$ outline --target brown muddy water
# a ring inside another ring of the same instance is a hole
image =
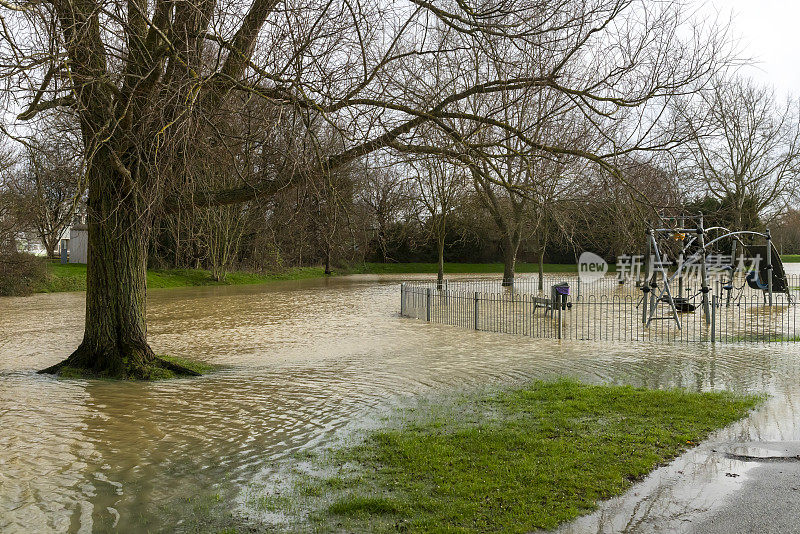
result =
[[[251,515],[244,495],[256,481],[271,478],[280,464],[296,453],[318,449],[375,423],[395,409],[432,396],[518,384],[528,379],[562,374],[593,382],[625,383],[656,388],[721,389],[772,394],[770,400],[745,421],[720,432],[711,443],[800,440],[800,345],[617,344],[533,339],[430,324],[399,317],[399,277],[360,276],[251,286],[154,290],[149,292],[149,335],[154,351],[223,365],[220,371],[201,378],[149,383],[61,380],[33,372],[63,359],[80,342],[84,301],[82,292],[0,299],[0,532],[97,531],[149,532],[197,529],[197,506],[208,498],[237,514]],[[599,512],[564,528],[571,533],[657,525],[664,527],[681,515],[713,509],[746,480],[747,465],[713,453],[710,444],[659,470],[623,497],[604,504]],[[733,479],[723,474],[735,468],[744,475]]]

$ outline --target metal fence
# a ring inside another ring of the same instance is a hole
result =
[[[634,284],[621,284],[613,277],[607,277],[592,284],[581,284],[576,276],[546,277],[541,291],[536,278],[517,279],[512,287],[503,287],[500,280],[446,280],[440,285],[434,281],[404,282],[401,286],[401,316],[482,331],[498,332],[544,338],[584,340],[702,342],[777,342],[800,341],[797,303],[800,297],[800,276],[788,276],[789,293],[774,293],[771,306],[762,291],[750,288],[742,278],[733,284],[734,290],[727,291],[721,283],[711,285],[708,314],[704,314],[698,280],[686,280],[682,288],[686,301],[694,311],[679,314],[680,325],[675,321],[668,302],[654,300],[656,307],[652,321],[647,324],[648,315],[644,314],[643,298],[651,298],[653,294],[645,294]],[[570,285],[570,295],[554,301],[549,290],[553,285],[566,282]]]

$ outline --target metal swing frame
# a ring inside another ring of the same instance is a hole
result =
[[[653,320],[673,320],[679,330],[683,327],[673,295],[672,283],[678,278],[678,296],[683,292],[683,269],[688,264],[699,260],[701,284],[701,303],[703,316],[707,325],[711,323],[708,275],[706,257],[707,253],[714,244],[724,239],[732,239],[733,249],[731,261],[736,262],[736,245],[745,246],[740,238],[744,235],[753,235],[765,238],[767,255],[766,261],[767,281],[766,294],[769,306],[773,306],[773,286],[772,241],[769,228],[763,233],[752,231],[733,231],[721,226],[704,228],[704,215],[700,213],[696,215],[660,216],[662,222],[674,221],[678,227],[651,228],[647,230],[647,257],[648,267],[641,288],[643,292],[642,303],[642,323],[648,328]],[[695,234],[683,245],[680,255],[682,259],[674,273],[670,275],[662,259],[662,254],[657,237],[665,234],[669,235],[682,234]],[[671,313],[665,316],[655,316],[660,301],[667,303]],[[729,307],[735,270],[731,264],[731,272],[727,292],[727,304]],[[698,250],[690,256],[691,262],[686,262],[686,253],[696,240]],[[712,231],[720,231],[724,233],[706,243],[706,234]],[[696,228],[687,228],[687,220],[696,222]],[[650,265],[651,259],[655,260],[656,266]],[[661,274],[661,281],[658,283],[658,274]],[[650,280],[646,276],[652,272]]]

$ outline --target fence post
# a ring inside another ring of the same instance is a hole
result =
[[[771,250],[772,246],[771,234],[769,229],[766,229],[766,249],[767,256],[766,260],[767,280],[767,285],[769,300],[769,306],[772,307],[773,305],[773,289],[772,276],[773,272],[772,259],[772,254]]]
[[[427,287],[426,294],[426,319],[429,323],[431,320],[431,289]]]
[[[711,342],[714,343],[716,342],[716,309],[718,305],[718,297],[715,293],[712,297],[711,322],[711,329],[710,333],[711,337]]]
[[[401,318],[405,316],[404,312],[405,290],[405,282],[401,282],[401,308],[400,312]]]
[[[474,329],[479,331],[479,293],[475,291],[474,296]]]
[[[557,331],[558,339],[562,339],[563,332],[562,331],[562,317],[563,319],[562,310],[562,295],[556,294],[557,295],[554,299],[557,307]]]
[[[580,301],[581,297],[581,280],[580,275],[577,280],[576,297],[576,301]]]

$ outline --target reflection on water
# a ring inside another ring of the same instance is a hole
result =
[[[225,366],[222,371],[203,378],[151,383],[58,380],[33,373],[64,358],[80,339],[83,313],[83,294],[60,294],[0,299],[0,531],[104,531],[116,527],[126,531],[172,530],[186,524],[187,504],[197,494],[217,494],[222,501],[234,502],[238,492],[290,453],[317,447],[373,421],[377,415],[421,395],[514,383],[533,377],[565,373],[585,380],[698,390],[725,389],[774,393],[775,398],[745,422],[724,431],[719,440],[800,440],[795,414],[800,370],[793,346],[617,345],[532,339],[459,329],[399,318],[399,280],[386,277],[353,277],[244,287],[156,290],[149,294],[150,340],[156,352],[196,358]],[[640,497],[614,500],[584,523],[569,526],[572,531],[597,530],[597,522],[608,525],[675,515],[666,503],[692,508],[703,500],[687,497],[696,487],[675,482],[689,478],[709,480],[701,495],[711,501],[737,487],[745,477],[726,479],[721,458],[701,447],[639,486]]]

